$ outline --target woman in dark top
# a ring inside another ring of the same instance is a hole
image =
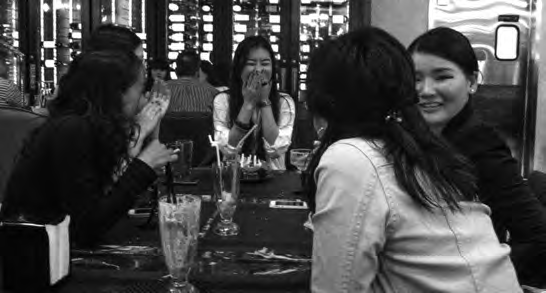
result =
[[[546,270],[541,268],[546,262],[546,212],[521,176],[517,161],[512,157],[510,149],[494,128],[481,121],[473,112],[471,95],[477,91],[478,62],[467,37],[454,30],[441,27],[429,31],[417,38],[409,47],[416,67],[416,87],[419,94],[419,105],[422,113],[432,130],[446,138],[457,150],[469,158],[474,165],[477,176],[480,199],[492,209],[492,218],[501,241],[507,240],[503,231],[508,231],[514,253],[523,245],[530,247],[524,254],[513,253],[512,257],[520,278],[525,283],[529,281],[526,271],[546,275]]]
[[[146,139],[159,122],[166,108],[164,97],[143,105],[142,91],[145,81],[143,64],[139,58],[132,53],[102,51],[83,53],[72,62],[67,73],[60,82],[58,97],[49,106],[50,118],[28,141],[7,185],[6,196],[0,217],[5,220],[28,221],[36,223],[55,223],[67,214],[71,216],[71,240],[81,244],[89,244],[95,241],[129,210],[138,195],[146,190],[156,179],[156,171],[177,158],[176,154],[154,139]]]

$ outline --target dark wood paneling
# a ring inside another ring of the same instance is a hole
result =
[[[36,5],[35,0],[21,0],[20,15],[20,47],[26,58],[25,71],[27,73],[25,79],[25,87],[24,91],[30,93],[29,102],[31,105],[35,103],[34,96],[38,93],[40,76],[40,65],[39,63],[41,50],[40,49],[40,5]]]
[[[352,31],[362,27],[371,25],[371,0],[350,0],[349,21],[349,30]]]
[[[148,38],[148,53],[150,57],[161,58],[167,59],[167,0],[146,0],[146,12],[148,16],[146,20],[147,31],[150,35]]]
[[[211,56],[211,61],[219,67],[219,73],[221,80],[229,80],[229,69],[231,66],[232,59],[233,29],[233,15],[232,11],[233,7],[233,0],[214,0],[213,5],[213,16],[214,20],[213,25],[213,49]]]

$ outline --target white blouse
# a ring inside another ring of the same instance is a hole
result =
[[[270,166],[272,170],[285,170],[285,155],[291,143],[295,117],[295,104],[292,98],[288,94],[280,93],[279,106],[279,116],[278,121],[279,133],[273,145],[270,144],[263,138],[267,159],[267,162]],[[225,92],[218,94],[215,98],[213,104],[214,139],[219,143],[220,149],[224,154],[231,154],[233,147],[228,148],[229,133],[232,126],[229,115],[229,94]],[[252,117],[253,122],[257,124],[258,114],[258,109],[256,109]]]

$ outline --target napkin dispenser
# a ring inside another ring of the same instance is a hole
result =
[[[0,263],[2,274],[3,284],[1,288],[10,292],[47,292],[57,284],[68,276],[70,272],[70,252],[69,229],[70,217],[66,216],[63,220],[56,224],[45,224],[45,225],[21,222],[6,222],[0,223]]]

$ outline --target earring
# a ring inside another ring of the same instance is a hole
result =
[[[470,94],[474,94],[476,91],[476,90],[472,88],[471,90],[470,88]]]
[[[325,127],[321,127],[315,132],[317,133],[317,137],[320,139],[321,138],[324,131],[326,130]]]

